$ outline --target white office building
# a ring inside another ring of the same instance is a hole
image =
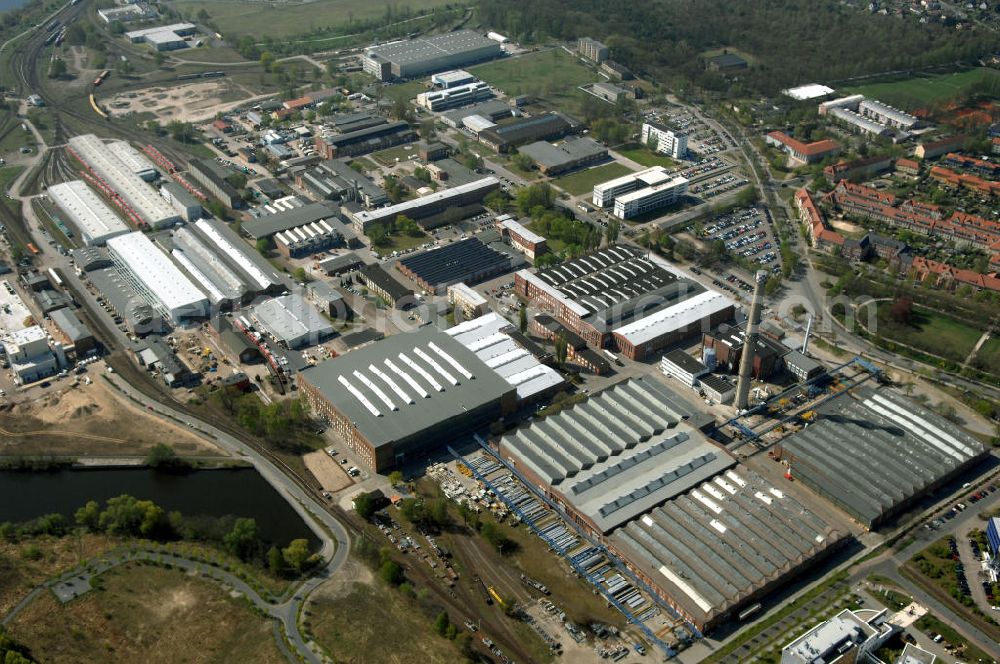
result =
[[[652,136],[656,141],[656,151],[670,156],[677,159],[685,158],[687,151],[688,137],[686,133],[668,128],[656,123],[643,123],[641,131],[641,139],[644,145],[648,145]]]
[[[107,204],[82,181],[76,180],[49,186],[47,192],[49,197],[58,207],[66,217],[71,226],[76,229],[85,244],[89,246],[102,245],[112,238],[131,231]]]
[[[674,203],[688,191],[689,180],[678,176],[663,182],[619,196],[614,202],[613,215],[621,219],[629,219],[665,207]]]
[[[494,94],[487,83],[480,81],[476,81],[462,85],[417,94],[416,101],[417,105],[428,110],[436,112],[468,105],[491,98]]]
[[[113,238],[107,242],[110,257],[125,281],[152,307],[162,315],[177,324],[195,318],[203,318],[208,315],[208,299],[179,268],[145,235],[138,231]]]
[[[645,170],[623,176],[594,186],[592,200],[594,205],[602,208],[611,207],[618,196],[666,181],[670,179],[667,169],[662,166],[654,166]]]

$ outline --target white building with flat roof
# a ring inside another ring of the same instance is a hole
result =
[[[686,157],[688,146],[688,137],[686,133],[654,123],[643,123],[641,130],[641,140],[644,145],[649,145],[650,139],[655,137],[656,143],[655,151],[679,159]]]
[[[453,307],[456,313],[456,319],[461,316],[460,320],[469,320],[485,314],[489,311],[489,305],[485,296],[463,282],[450,285],[447,290],[448,301]]]
[[[602,207],[611,207],[618,196],[646,187],[652,186],[671,179],[666,167],[660,166],[653,167],[634,173],[628,174],[594,186],[592,201],[595,206]]]
[[[115,237],[107,242],[111,259],[126,282],[153,308],[176,323],[180,323],[193,318],[202,318],[208,315],[208,301],[204,293],[145,235],[140,232]]]
[[[132,162],[127,163],[118,155],[123,152],[122,148],[111,148],[98,137],[92,134],[73,136],[68,142],[68,147],[81,160],[110,188],[118,195],[121,199],[138,217],[137,222],[147,224],[155,228],[160,228],[180,220],[180,216],[162,196],[135,172],[136,164]]]
[[[133,43],[148,43],[157,51],[174,50],[188,46],[184,37],[195,34],[197,27],[190,23],[178,23],[128,32],[124,35]]]
[[[687,193],[689,181],[685,178],[678,176],[638,190],[630,192],[616,198],[614,204],[613,215],[621,219],[629,219],[665,207],[674,203],[682,196]]]
[[[66,216],[69,222],[79,233],[85,244],[89,246],[102,245],[111,238],[131,232],[126,225],[103,200],[82,181],[76,180],[49,186],[47,190],[48,196]]]

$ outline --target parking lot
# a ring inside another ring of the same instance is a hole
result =
[[[723,241],[727,251],[734,256],[739,256],[748,261],[769,269],[776,274],[781,270],[777,244],[765,215],[759,208],[748,208],[717,217],[712,223],[701,231],[700,238],[708,242]]]
[[[725,141],[717,132],[684,109],[676,108],[669,110],[659,109],[648,112],[646,117],[688,133],[688,147],[690,151],[700,155],[708,155],[722,152],[728,149]]]

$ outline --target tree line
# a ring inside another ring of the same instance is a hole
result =
[[[666,0],[643,3],[613,0],[479,0],[479,20],[517,40],[535,42],[548,38],[571,39],[589,35],[607,43],[613,59],[654,78],[742,96],[751,91],[772,94],[784,87],[814,80],[837,80],[886,71],[914,69],[935,65],[974,61],[996,49],[994,35],[972,25],[958,32],[953,25],[933,22],[922,24],[913,17],[883,16],[845,7],[838,3],[809,0],[775,0],[735,3],[724,0]],[[730,82],[725,75],[705,69],[703,55],[706,51],[726,47],[738,48],[752,55],[752,66]]]
[[[178,511],[167,511],[152,501],[139,499],[126,493],[107,500],[103,505],[92,499],[75,511],[72,520],[59,513],[52,513],[18,524],[8,522],[0,523],[0,538],[11,543],[38,536],[64,537],[80,530],[114,537],[147,539],[162,542],[183,540],[205,542],[219,547],[243,561],[269,570],[276,575],[298,574],[316,562],[305,539],[294,539],[282,548],[266,540],[260,532],[255,519],[231,516],[185,515]]]

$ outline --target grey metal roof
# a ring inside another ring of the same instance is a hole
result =
[[[680,349],[674,349],[665,354],[664,358],[684,371],[694,374],[706,370],[706,366],[701,362],[687,353]]]
[[[784,361],[787,366],[796,368],[800,371],[807,374],[817,369],[822,368],[822,365],[814,359],[807,356],[798,351],[793,350],[784,356]]]
[[[515,454],[522,464],[560,493],[603,532],[608,532],[736,463],[732,457],[685,423],[691,409],[677,398],[663,383],[652,377],[640,377],[618,383],[583,402],[507,435],[501,442],[501,448]]]
[[[738,465],[696,484],[687,491],[610,535],[610,544],[638,567],[690,616],[705,622],[736,608],[764,587],[824,550],[842,536],[787,492],[787,488],[777,489],[746,467]]]
[[[52,321],[73,343],[83,339],[93,336],[89,329],[83,324],[72,310],[68,308],[63,308],[50,312],[49,316]]]
[[[786,438],[781,444],[791,457],[793,474],[804,483],[841,506],[853,516],[869,527],[875,525],[901,506],[986,453],[984,446],[932,411],[888,388],[874,389],[865,388],[829,402],[818,410],[818,417],[810,426]]]
[[[321,269],[328,273],[334,273],[348,269],[353,269],[354,267],[364,265],[363,259],[357,254],[353,252],[348,253],[331,257],[321,260],[318,264]]]
[[[568,139],[557,145],[543,141],[539,141],[520,147],[517,151],[528,156],[538,164],[547,168],[555,168],[581,160],[607,153],[607,148],[589,137]]]
[[[251,317],[273,337],[284,342],[291,348],[317,343],[320,339],[332,335],[334,331],[332,325],[308,302],[299,293],[292,293],[259,303],[250,309]]]
[[[375,55],[391,62],[404,64],[420,63],[438,58],[444,55],[456,55],[464,53],[475,53],[481,49],[494,46],[500,56],[499,44],[472,30],[462,30],[454,32],[441,34],[404,41],[398,41],[372,47],[366,50],[366,55]]]
[[[463,417],[466,412],[476,410],[514,391],[513,387],[462,344],[436,327],[426,326],[415,332],[390,336],[373,344],[303,370],[299,378],[315,387],[335,409],[350,419],[363,436],[376,448],[409,438],[440,423]],[[461,371],[444,356],[452,358]]]
[[[337,221],[339,225],[334,227],[339,231],[343,224],[340,220],[336,207],[322,202],[313,202],[308,204],[272,214],[266,215],[242,224],[242,230],[254,239],[265,238],[280,232],[322,220]]]
[[[455,126],[461,125],[463,119],[475,115],[480,115],[492,121],[495,121],[503,117],[509,117],[513,114],[510,106],[507,102],[499,100],[492,100],[472,106],[447,112],[442,115],[442,119],[448,124]]]

